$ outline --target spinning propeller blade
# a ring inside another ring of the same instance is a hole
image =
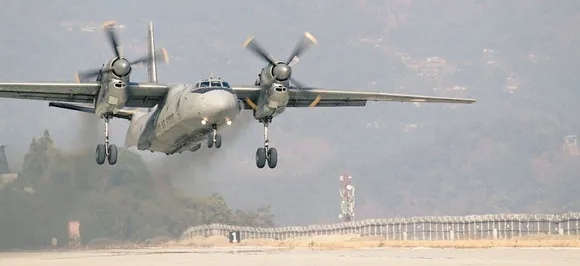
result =
[[[258,44],[254,37],[250,36],[244,43],[244,47],[247,48],[261,58],[271,64],[274,65],[276,64],[276,60],[272,57],[272,55],[267,52],[266,51],[263,47]]]
[[[315,37],[308,32],[305,32],[305,33],[302,39],[298,42],[293,51],[289,57],[287,61],[288,65],[289,63],[297,58],[299,59],[302,54],[313,44],[317,44],[317,41]]]
[[[103,23],[102,27],[107,37],[107,40],[113,49],[115,56],[115,58],[120,60],[113,61],[113,66],[106,66],[105,68],[91,69],[78,72],[76,76],[77,83],[97,76],[102,72],[112,72],[119,76],[125,76],[130,74],[131,67],[135,65],[141,65],[151,60],[152,55],[146,55],[132,62],[123,57],[120,40],[119,40],[116,28],[117,22],[113,20]],[[168,64],[169,58],[166,48],[155,50],[155,55],[156,61],[162,61]]]
[[[116,57],[118,58],[121,57],[121,51],[120,42],[116,31],[114,27],[117,23],[118,22],[112,20],[104,23],[103,23],[102,27],[107,35],[108,40],[112,47]]]
[[[318,43],[317,39],[309,32],[305,32],[301,39],[297,44],[286,61],[278,61],[257,42],[254,37],[250,36],[244,43],[244,47],[248,49],[263,60],[272,65],[272,76],[279,81],[284,81],[289,79],[295,88],[301,90],[307,86],[292,77],[292,71],[291,66],[300,60],[300,57],[310,46]],[[320,96],[317,96],[313,102],[308,106],[312,107],[316,106],[320,100]],[[255,104],[248,99],[245,100],[253,109],[256,109]]]
[[[254,110],[257,110],[258,108],[258,106],[249,98],[247,98],[245,99],[247,104]]]

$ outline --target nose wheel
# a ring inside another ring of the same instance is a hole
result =
[[[98,144],[96,148],[96,160],[97,164],[102,165],[108,159],[109,165],[115,165],[117,161],[118,155],[118,149],[116,145],[109,143],[109,124],[110,118],[105,116],[105,144]]]
[[[257,149],[256,154],[256,164],[259,169],[264,168],[265,165],[268,164],[269,168],[274,168],[277,166],[278,156],[277,151],[274,147],[269,147],[268,132],[268,126],[271,121],[271,117],[263,121],[264,127],[264,147]]]
[[[207,144],[208,148],[212,148],[215,145],[216,148],[220,148],[222,143],[222,136],[218,133],[217,132],[217,125],[213,124],[215,125],[212,125],[213,129],[213,133],[209,135],[208,136],[208,140]]]

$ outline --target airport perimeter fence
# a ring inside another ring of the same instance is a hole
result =
[[[500,239],[507,239],[531,235],[580,235],[580,212],[575,212],[561,214],[509,214],[458,216],[422,217],[381,219],[373,219],[324,225],[292,226],[273,228],[262,228],[246,227],[218,224],[202,225],[189,228],[182,235],[181,239],[189,239],[199,236],[207,237],[212,236],[228,236],[231,232],[239,231],[241,239],[268,239],[283,240],[291,238],[327,235],[340,235],[355,234],[361,236],[381,236],[388,240],[407,240],[420,241],[453,240]]]

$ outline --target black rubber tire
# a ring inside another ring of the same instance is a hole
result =
[[[109,147],[109,150],[108,161],[110,165],[114,165],[117,163],[118,155],[118,149],[116,145],[115,144],[111,144]]]
[[[212,148],[214,144],[213,141],[213,137],[210,133],[210,135],[208,135],[207,146],[208,148]]]
[[[222,136],[220,134],[216,134],[216,139],[215,146],[216,148],[220,148],[222,144]]]
[[[104,144],[98,144],[96,148],[96,152],[95,157],[96,155],[96,161],[98,165],[102,165],[105,162],[106,158],[106,149]]]
[[[266,152],[265,148],[258,148],[256,152],[256,166],[261,169],[262,168],[265,166],[266,162]]]
[[[270,148],[268,151],[268,166],[273,169],[274,168],[277,166],[278,158],[277,150],[274,148]]]

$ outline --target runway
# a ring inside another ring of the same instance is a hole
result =
[[[253,247],[226,247],[224,248],[186,248],[172,249],[166,248],[123,250],[91,251],[32,252],[10,253],[0,253],[0,265],[5,266],[101,266],[105,265],[109,266],[184,265],[260,265],[293,266],[299,265],[310,266],[372,266],[395,265],[399,266],[414,265],[434,265],[443,266],[466,265],[484,265],[488,266],[503,265],[577,265],[580,260],[580,249],[551,248],[512,248],[466,249],[462,250],[450,249],[426,249],[380,248],[360,250],[312,250],[304,249],[280,250],[275,248]]]

